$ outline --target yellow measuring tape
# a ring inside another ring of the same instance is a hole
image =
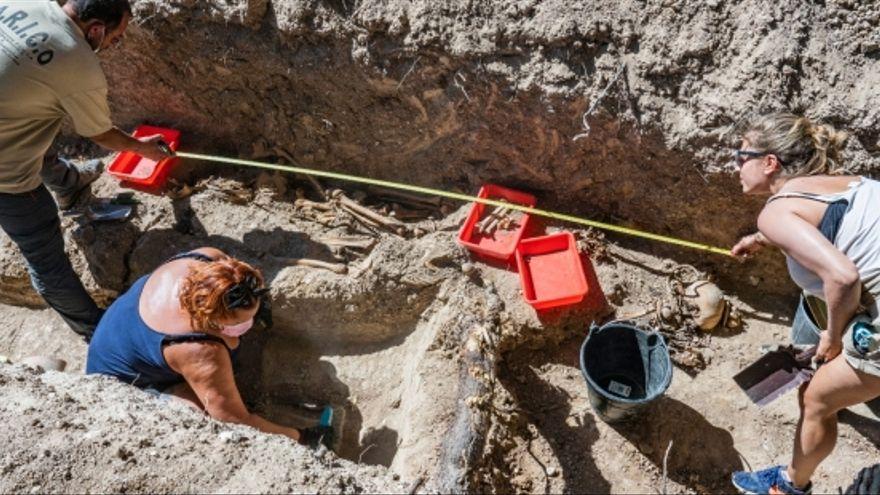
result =
[[[564,221],[651,240],[710,252],[731,257],[729,250],[708,245],[609,224],[531,207],[436,189],[395,182],[287,165],[274,164],[256,161],[177,151],[176,156],[196,160],[221,163],[303,174],[351,182],[366,184],[428,195],[438,196],[465,202],[475,202],[498,207],[505,207],[533,215]]]

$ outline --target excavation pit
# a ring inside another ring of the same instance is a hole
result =
[[[443,211],[403,236],[319,209],[323,199],[301,178],[186,163],[167,197],[143,196],[130,223],[98,225],[63,217],[68,250],[87,287],[100,304],[108,304],[136,278],[183,249],[216,246],[262,268],[271,282],[276,324],[244,347],[238,382],[251,408],[281,422],[314,421],[302,403],[329,403],[346,412],[341,459],[298,449],[281,439],[222,424],[185,411],[162,409],[147,395],[117,384],[78,376],[85,348],[35,296],[17,250],[0,234],[0,304],[0,352],[15,361],[34,353],[54,354],[70,362],[69,373],[40,375],[0,364],[0,444],[0,492],[420,492],[728,492],[730,471],[740,467],[740,453],[754,466],[785,462],[797,418],[795,401],[780,400],[768,410],[754,410],[729,377],[754,359],[761,344],[786,342],[794,293],[781,256],[766,254],[745,263],[617,235],[597,240],[594,232],[574,230],[617,317],[665,327],[674,338],[676,375],[662,403],[631,429],[613,429],[592,415],[576,352],[590,322],[609,316],[583,313],[537,315],[522,299],[519,280],[509,267],[485,264],[459,250],[453,238],[465,218],[461,206],[424,199],[393,212],[409,224],[426,209]],[[807,97],[806,110],[852,132],[846,161],[859,173],[877,169],[875,63],[871,2],[826,2],[799,9],[783,2],[767,13],[723,2],[429,2],[261,0],[133,1],[135,19],[122,46],[102,54],[116,124],[129,131],[143,122],[183,130],[185,151],[309,167],[472,194],[490,182],[533,193],[543,208],[722,247],[752,231],[761,198],[742,198],[724,149],[736,123],[760,102],[784,107]],[[709,334],[692,332],[669,287],[693,267],[716,280],[742,311],[744,329],[721,329]],[[828,493],[851,483],[854,459],[871,458],[880,444],[877,423],[842,414],[841,440],[815,485]],[[332,184],[379,212],[383,200],[375,191]],[[92,191],[103,199],[120,192],[117,182],[104,177]],[[326,237],[368,237],[360,246],[339,248]],[[318,260],[346,274],[295,264],[297,258]],[[100,157],[93,148],[61,147],[69,156]],[[762,23],[761,37],[751,32],[756,14],[787,21]],[[220,441],[230,429],[249,441]],[[780,72],[743,70],[773,66]]]

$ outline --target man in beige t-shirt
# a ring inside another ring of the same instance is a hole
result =
[[[65,118],[70,119],[76,132],[104,147],[116,151],[129,150],[157,161],[168,156],[159,144],[160,136],[137,140],[112,125],[107,97],[107,83],[96,53],[111,47],[121,40],[132,14],[128,0],[68,0],[63,7],[55,0],[0,0],[0,226],[19,247],[27,262],[34,287],[76,332],[89,337],[102,314],[81,284],[65,253],[57,207],[43,181],[56,192],[60,202],[71,203],[76,194],[97,177],[97,173],[84,173],[69,162],[45,158]]]

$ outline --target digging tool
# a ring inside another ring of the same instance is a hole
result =
[[[128,219],[131,215],[133,211],[133,207],[129,205],[114,204],[108,201],[89,206],[86,213],[87,218],[93,222],[100,222],[122,220]]]
[[[293,405],[296,415],[303,421],[313,424],[317,415],[319,415],[317,425],[311,426],[306,428],[300,429],[303,433],[307,430],[311,430],[309,435],[318,435],[315,439],[317,444],[321,444],[330,450],[338,453],[340,448],[344,431],[345,409],[342,407],[334,407],[330,405],[318,405],[313,403],[301,402]]]
[[[779,346],[778,349],[767,353],[733,377],[734,381],[745,391],[750,400],[759,406],[764,406],[793,389],[810,380],[815,372],[811,362],[816,352],[816,345],[800,351],[793,346]]]

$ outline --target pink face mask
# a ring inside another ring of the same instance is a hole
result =
[[[227,326],[222,326],[221,333],[226,336],[231,337],[239,337],[247,332],[253,325],[253,317],[241,323],[235,325]]]

